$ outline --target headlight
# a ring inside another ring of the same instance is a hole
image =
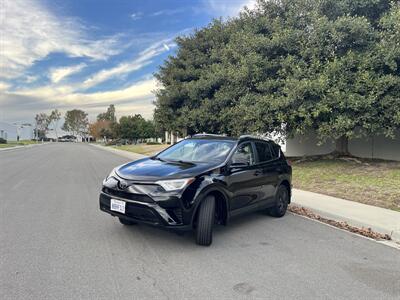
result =
[[[111,179],[113,179],[113,177],[118,177],[116,173],[116,169],[120,167],[117,167],[113,169],[110,173],[103,181],[103,185],[104,185]],[[116,181],[115,178],[114,181]]]
[[[195,180],[195,178],[187,178],[185,179],[164,180],[160,180],[155,183],[163,187],[165,191],[176,191],[184,189],[187,186]]]
[[[110,173],[107,178],[112,177],[117,177],[116,170],[118,167],[117,167],[113,169]]]

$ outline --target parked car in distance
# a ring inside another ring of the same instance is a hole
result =
[[[61,142],[76,142],[76,137],[72,135],[65,135],[63,136],[58,138],[58,141]]]
[[[243,136],[236,138],[215,135],[201,134],[185,139],[154,156],[131,162],[115,168],[104,180],[99,199],[101,210],[119,218],[120,222],[124,225],[143,223],[179,231],[194,230],[197,244],[209,246],[212,242],[212,232],[215,224],[227,224],[232,217],[255,210],[264,210],[272,216],[277,217],[284,216],[291,198],[291,185],[292,169],[278,145],[272,141],[265,140],[250,136]]]

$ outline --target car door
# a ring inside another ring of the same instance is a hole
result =
[[[259,174],[257,179],[259,183],[262,196],[260,197],[262,202],[268,203],[273,202],[277,185],[279,180],[280,163],[276,156],[276,155],[271,146],[270,142],[261,141],[254,142],[258,160],[257,165]]]
[[[227,188],[231,195],[230,200],[230,209],[232,215],[239,213],[243,210],[254,205],[262,195],[260,188],[257,181],[257,177],[256,156],[254,146],[251,142],[244,142],[238,146],[231,158],[229,165],[229,174],[227,177]],[[234,167],[236,163],[237,167]]]

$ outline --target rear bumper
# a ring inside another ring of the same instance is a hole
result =
[[[122,218],[136,222],[173,230],[182,231],[191,230],[192,228],[191,224],[183,224],[181,215],[178,212],[181,208],[169,209],[163,208],[156,203],[146,203],[109,195],[101,191],[99,198],[100,211],[101,210],[113,216]],[[110,206],[111,198],[124,201],[126,202],[126,210],[124,214],[110,210]]]

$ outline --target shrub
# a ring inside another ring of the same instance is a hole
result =
[[[6,140],[2,138],[0,138],[0,144],[7,144],[7,140]]]

